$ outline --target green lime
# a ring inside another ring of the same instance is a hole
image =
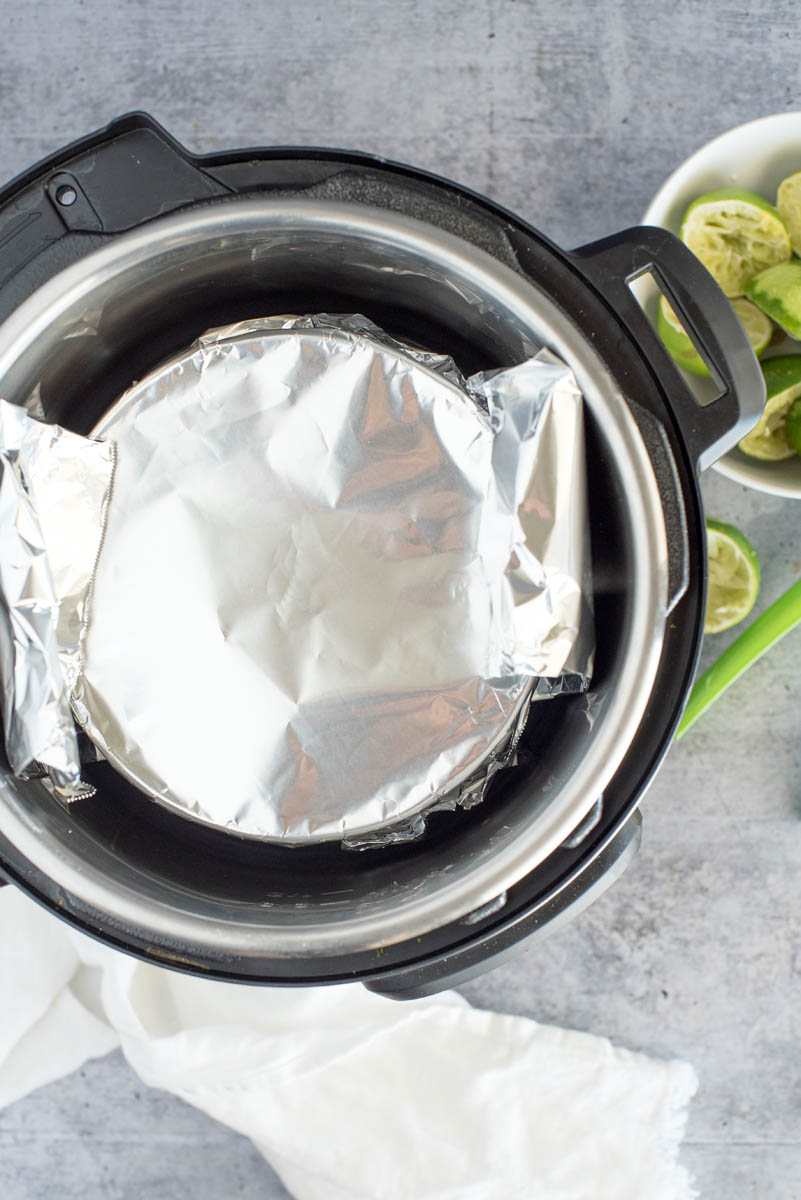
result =
[[[794,260],[770,268],[762,272],[751,281],[746,290],[747,295],[760,309],[780,326],[789,336],[797,340],[801,339],[801,262]]]
[[[696,375],[708,377],[709,371],[665,296],[661,296],[658,311],[658,331],[662,341],[673,359],[686,370]],[[742,297],[732,300],[732,307],[737,315],[756,354],[761,355],[770,343],[773,331],[772,321],[751,302]]]
[[[789,409],[785,424],[785,435],[789,444],[792,446],[797,454],[801,455],[801,396],[792,402]]]
[[[680,232],[681,239],[711,273],[727,296],[732,297],[742,295],[751,279],[766,269],[790,259],[791,245],[788,231],[777,210],[760,196],[744,189],[728,188],[702,195],[691,204],[684,215]]]
[[[665,296],[661,296],[658,309],[657,327],[660,338],[674,361],[684,369],[696,375],[709,376],[709,371]]]
[[[774,330],[772,321],[750,301],[743,297],[732,299],[731,304],[742,325],[755,354],[759,357],[767,348],[771,341]]]
[[[787,177],[780,183],[777,194],[777,209],[789,232],[793,250],[801,256],[801,170]]]
[[[795,452],[787,437],[786,426],[787,418],[792,405],[801,395],[801,354],[780,356],[766,360],[762,364],[767,396],[765,408],[755,428],[740,441],[739,448],[749,456],[763,460],[777,461],[792,457]]]
[[[708,561],[708,587],[704,633],[718,633],[736,624],[750,612],[758,595],[760,580],[760,570],[757,556],[750,542],[737,528],[709,517],[706,522]]]

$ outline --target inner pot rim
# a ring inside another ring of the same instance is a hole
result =
[[[95,307],[103,291],[139,280],[142,287],[156,264],[223,250],[226,244],[244,238],[265,256],[276,240],[310,235],[341,248],[347,242],[360,259],[372,253],[389,274],[397,268],[444,278],[458,295],[476,297],[569,362],[600,424],[614,461],[626,481],[625,495],[632,555],[631,614],[624,665],[617,679],[616,692],[596,717],[590,752],[542,810],[500,845],[498,838],[479,856],[426,877],[410,893],[372,908],[364,904],[346,919],[314,910],[287,924],[270,923],[270,910],[250,914],[231,908],[224,918],[203,911],[202,903],[188,910],[145,893],[135,879],[115,879],[76,849],[77,838],[51,842],[27,807],[23,793],[11,779],[0,795],[3,835],[29,863],[84,905],[105,914],[115,924],[143,928],[158,938],[180,937],[185,945],[284,957],[325,955],[400,942],[447,923],[491,901],[529,873],[566,839],[589,811],[623,759],[647,705],[661,651],[667,581],[667,538],[657,483],[636,422],[613,377],[599,359],[585,334],[533,283],[467,242],[417,221],[388,212],[333,202],[251,199],[229,201],[157,220],[121,237],[55,276],[20,306],[0,329],[0,394],[20,403],[34,377],[37,343],[64,332]]]

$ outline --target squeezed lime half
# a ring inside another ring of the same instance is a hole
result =
[[[769,268],[758,275],[747,285],[746,294],[750,300],[792,338],[801,341],[801,261],[795,260]]]
[[[759,562],[753,547],[744,534],[733,526],[712,518],[706,520],[708,556],[708,587],[704,633],[718,633],[735,625],[750,612],[758,595],[760,580]]]
[[[779,356],[765,360],[761,365],[766,385],[766,404],[758,423],[751,432],[739,442],[739,448],[751,457],[767,461],[779,461],[793,457],[797,451],[788,439],[787,422],[793,404],[801,395],[801,354]]]
[[[734,297],[742,295],[750,281],[762,271],[788,260],[792,252],[790,235],[776,208],[755,193],[744,189],[728,188],[704,194],[691,204],[684,215],[680,232],[681,239],[711,273],[727,296]]]
[[[661,296],[658,311],[658,331],[661,339],[672,358],[687,371],[698,376],[709,377],[708,369],[665,296]],[[757,356],[761,355],[770,343],[774,329],[772,321],[749,300],[739,296],[730,302]]]
[[[792,247],[796,254],[801,255],[801,170],[784,179],[779,186],[777,194],[777,211],[787,227],[790,236]]]

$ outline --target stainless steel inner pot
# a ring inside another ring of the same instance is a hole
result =
[[[36,385],[53,400],[47,416],[87,428],[101,414],[88,396],[86,413],[58,413],[59,384],[75,393],[81,372],[94,373],[132,343],[150,340],[156,362],[171,345],[170,329],[199,298],[247,293],[253,316],[277,310],[277,298],[330,292],[332,279],[356,310],[379,319],[387,306],[414,312],[421,323],[452,330],[455,339],[475,344],[477,356],[513,364],[545,344],[571,365],[584,394],[595,445],[622,508],[620,538],[625,580],[614,629],[596,629],[608,665],[596,681],[591,719],[573,705],[542,749],[548,785],[519,795],[494,809],[491,795],[479,823],[461,825],[452,838],[383,873],[372,869],[345,888],[330,882],[318,895],[274,891],[267,873],[261,898],[241,899],[205,888],[201,876],[190,887],[115,851],[114,839],[82,820],[80,806],[63,807],[42,787],[7,779],[0,794],[0,823],[6,843],[71,897],[72,911],[99,909],[107,915],[109,928],[136,929],[146,941],[178,943],[192,953],[257,959],[325,956],[391,945],[460,919],[499,896],[543,862],[584,819],[619,766],[645,712],[661,651],[667,603],[667,536],[662,504],[652,464],[628,403],[592,346],[592,330],[578,330],[541,288],[487,253],[437,228],[391,212],[337,202],[248,198],[231,200],[157,220],[121,237],[53,277],[15,311],[0,328],[0,395],[20,404]],[[202,754],[202,746],[187,746],[187,753]]]

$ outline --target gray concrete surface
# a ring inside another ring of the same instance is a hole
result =
[[[730,3],[567,0],[424,2],[420,0],[307,0],[300,4],[160,0],[115,4],[92,0],[0,1],[0,180],[127,108],[146,108],[194,151],[270,142],[335,144],[380,152],[446,174],[492,195],[568,246],[636,222],[663,177],[705,139],[751,117],[801,108],[801,24],[796,3],[775,0]],[[623,880],[569,930],[464,989],[474,1003],[603,1034],[635,1049],[689,1058],[702,1076],[683,1154],[706,1200],[797,1200],[801,1195],[801,1057],[799,1047],[801,943],[801,756],[799,733],[801,633],[797,632],[766,658],[673,750],[646,800],[643,850]],[[187,1196],[275,1200],[287,1194],[250,1144],[177,1101],[143,1087],[116,1054],[0,1113],[0,1192],[5,1200],[172,1200]],[[744,490],[711,473],[704,483],[709,510],[740,525],[754,541],[763,563],[762,608],[801,572],[801,507]],[[724,634],[703,652],[706,663],[730,638]]]

